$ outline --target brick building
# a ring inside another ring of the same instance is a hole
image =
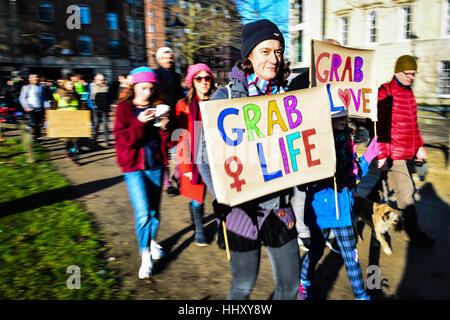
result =
[[[164,11],[165,1],[163,0],[145,0],[145,10],[144,8],[145,15],[146,33],[147,53],[146,51],[147,56],[148,64],[150,68],[157,68],[156,57],[156,53],[157,49],[166,45],[166,36],[165,9]]]
[[[118,74],[127,72],[133,67],[147,64],[144,16],[144,4],[142,0],[77,0],[74,4],[74,0],[21,0],[11,1],[1,0],[0,5],[1,15],[9,14],[6,20],[2,20],[2,30],[6,31],[3,36],[8,45],[0,47],[0,55],[6,58],[0,60],[0,71],[7,72],[13,68],[27,72],[34,72],[52,79],[64,76],[72,71],[84,75],[88,80],[97,72],[103,72],[108,79],[116,78]]]

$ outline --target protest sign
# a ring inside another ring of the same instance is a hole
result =
[[[91,137],[91,118],[89,110],[46,110],[46,127],[47,137]]]
[[[333,176],[335,169],[335,154],[329,102],[326,86],[277,94],[236,99],[205,101],[200,103],[207,153],[214,189],[218,202],[233,206],[283,189]]]
[[[344,47],[321,41],[311,40],[311,54],[310,79],[311,87],[326,85],[332,113],[347,109],[350,117],[365,118],[369,118],[373,121],[377,121],[377,96],[376,73],[376,54],[375,50],[369,50]],[[327,84],[332,84],[332,86],[327,86]]]

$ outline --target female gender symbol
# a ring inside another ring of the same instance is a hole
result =
[[[234,178],[234,182],[229,186],[232,188],[236,188],[238,193],[241,191],[241,185],[245,184],[246,183],[245,179],[240,180],[239,177],[243,169],[243,166],[241,162],[237,156],[232,156],[228,158],[227,158],[224,164],[224,167],[226,172],[230,177]],[[232,172],[230,164],[234,161],[237,165],[237,170]]]

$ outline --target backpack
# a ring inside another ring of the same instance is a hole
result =
[[[100,92],[95,95],[95,105],[97,109],[102,110],[108,110],[109,108],[109,100],[108,93],[106,92]]]

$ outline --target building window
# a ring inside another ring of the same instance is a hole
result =
[[[302,0],[298,0],[298,15],[299,17],[298,22],[301,23],[303,22],[303,2]]]
[[[78,42],[79,54],[82,55],[92,55],[92,40],[90,36],[79,36],[78,38]]]
[[[377,40],[376,18],[376,12],[374,11],[370,11],[368,14],[368,21],[367,19],[368,27],[368,37],[369,43],[375,43]]]
[[[344,46],[348,44],[348,17],[341,17],[339,20],[339,42]]]
[[[130,33],[134,33],[134,20],[130,17],[127,18],[128,26],[128,32]]]
[[[149,9],[148,11],[148,15],[150,18],[154,18],[155,14],[154,16],[154,10],[153,9]]]
[[[40,2],[38,6],[38,9],[39,21],[45,22],[49,22],[54,21],[54,15],[52,3]]]
[[[150,33],[154,33],[155,31],[155,25],[153,24],[149,24],[149,31]]]
[[[79,6],[80,10],[80,16],[81,24],[90,24],[90,12],[89,7],[83,6]]]
[[[401,35],[401,39],[410,39],[411,33],[411,25],[412,21],[411,10],[411,5],[407,5],[400,8],[400,18],[401,26],[400,24]]]
[[[115,40],[109,40],[108,44],[109,54],[111,58],[119,58],[120,56],[120,48],[119,41]]]
[[[108,29],[111,30],[117,30],[118,28],[118,17],[117,13],[107,13],[107,19]]]
[[[438,95],[442,97],[449,97],[450,99],[450,60],[446,60],[448,61],[442,61],[439,63],[438,78]]]
[[[145,51],[143,47],[139,47],[137,48],[138,50],[138,57],[137,57],[139,61],[143,61],[147,60],[145,58]]]
[[[298,62],[302,62],[302,56],[303,42],[303,38],[302,31],[299,31],[298,36]]]
[[[44,34],[40,36],[42,51],[43,54],[46,55],[50,55],[54,53],[54,50],[53,50],[56,43],[54,35],[48,34]]]
[[[152,48],[156,48],[156,40],[155,39],[151,39],[150,42],[150,47]]]
[[[165,12],[164,17],[165,15],[166,26],[169,25],[171,17],[170,13],[169,12]]]
[[[136,38],[138,42],[144,42],[145,34],[145,25],[143,21],[136,21],[136,31],[137,35]]]

